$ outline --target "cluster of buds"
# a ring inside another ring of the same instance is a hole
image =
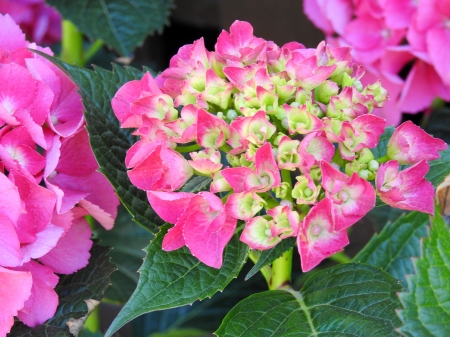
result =
[[[0,285],[0,336],[5,336],[10,330],[16,316],[28,326],[35,326],[54,316],[59,300],[54,289],[59,279],[56,274],[71,274],[88,265],[92,244],[90,227],[84,217],[90,214],[108,229],[112,228],[119,201],[106,178],[97,171],[98,165],[91,150],[84,124],[81,99],[76,87],[64,73],[44,58],[34,53],[30,49],[39,50],[51,55],[51,51],[26,41],[25,36],[10,16],[0,16]]]
[[[349,243],[346,230],[375,206],[377,192],[383,201],[397,208],[433,212],[433,186],[423,178],[429,166],[426,161],[440,157],[437,151],[447,148],[445,142],[433,138],[411,123],[406,123],[396,130],[390,141],[387,154],[382,158],[375,158],[372,152],[385,128],[385,120],[370,113],[382,105],[387,99],[387,92],[378,82],[365,86],[359,81],[365,70],[352,62],[349,47],[332,48],[323,42],[314,50],[293,42],[280,47],[273,42],[254,37],[250,23],[236,21],[229,30],[220,34],[214,52],[206,51],[202,39],[181,48],[171,60],[170,66],[154,79],[147,72],[142,79],[129,82],[120,89],[112,100],[113,109],[123,128],[133,128],[140,139],[127,153],[126,164],[131,182],[147,192],[150,204],[162,219],[174,225],[163,239],[163,250],[170,251],[186,245],[193,255],[208,266],[221,268],[224,248],[234,233],[238,220],[246,223],[239,239],[253,249],[263,250],[272,248],[285,238],[296,236],[303,270],[308,271]],[[213,178],[209,190],[195,194],[179,191],[194,174]],[[415,164],[406,170],[398,172],[399,164]],[[376,191],[371,183],[376,181]]]

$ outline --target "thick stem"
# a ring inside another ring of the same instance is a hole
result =
[[[289,185],[288,191],[287,191],[286,195],[286,199],[290,201],[291,203],[293,202],[292,195],[292,186],[291,175],[291,171],[282,169],[281,172],[282,181],[288,183]]]
[[[84,65],[83,54],[83,37],[76,27],[73,23],[67,20],[63,20],[62,27],[62,43],[61,60],[67,63],[82,66]]]
[[[94,311],[90,313],[84,325],[85,329],[86,328],[91,332],[101,331],[100,330],[100,322],[99,307],[97,306],[94,310]]]
[[[273,261],[272,268],[272,276],[269,285],[269,289],[272,290],[280,289],[284,287],[289,286],[291,282],[292,262],[293,248],[285,252],[282,256],[277,259]]]

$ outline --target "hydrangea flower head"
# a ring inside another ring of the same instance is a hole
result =
[[[307,48],[295,42],[279,47],[273,42],[254,37],[250,23],[236,21],[230,28],[230,32],[222,31],[214,51],[206,51],[202,39],[181,48],[170,64],[153,82],[145,75],[142,80],[129,82],[120,89],[113,100],[113,108],[123,126],[138,128],[136,132],[141,138],[130,150],[126,161],[132,181],[140,161],[147,163],[134,184],[146,191],[151,206],[162,219],[174,225],[164,237],[162,249],[170,251],[186,246],[200,261],[211,267],[221,268],[224,248],[240,223],[244,226],[239,239],[253,249],[263,250],[272,248],[287,237],[296,237],[303,271],[307,271],[348,244],[346,229],[353,225],[375,206],[376,192],[389,203],[404,209],[427,210],[416,202],[419,198],[417,191],[422,190],[427,183],[416,186],[407,183],[408,177],[420,175],[415,170],[399,172],[391,191],[385,182],[391,179],[370,150],[377,146],[386,124],[386,120],[371,113],[384,105],[389,95],[378,80],[363,86],[364,68],[352,61],[349,47],[333,47],[323,42],[316,48]],[[211,177],[210,190],[197,193],[185,192],[181,188],[191,176]],[[183,165],[167,160],[174,172],[165,175],[165,152],[174,154],[178,151],[185,156],[179,158]],[[401,127],[394,135],[392,145],[403,155],[409,151],[398,144],[400,137],[410,137]],[[409,195],[405,200],[391,201],[399,189]],[[436,154],[445,147],[438,141],[429,145]],[[145,83],[153,83],[150,91],[141,86],[145,78]],[[377,190],[369,182],[377,177]],[[164,103],[157,102],[164,95]],[[157,116],[152,112],[161,108]],[[134,108],[139,101],[140,110]]]

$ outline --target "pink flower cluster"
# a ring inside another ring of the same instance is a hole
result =
[[[390,100],[383,108],[374,112],[387,120],[388,124],[398,125],[401,119],[401,112],[415,113],[428,108],[436,97],[450,101],[450,7],[447,0],[426,0],[416,1],[394,0],[304,0],[304,11],[311,21],[326,34],[328,43],[339,46],[353,45],[352,55],[355,61],[365,66],[367,71],[362,79],[362,83],[369,83],[375,79],[381,79],[381,83],[390,93]],[[406,77],[401,74],[402,69],[406,69]]]
[[[31,41],[48,45],[52,44],[61,40],[61,24],[62,20],[60,14],[53,8],[45,4],[45,0],[0,0],[0,13],[10,15]]]
[[[386,156],[376,159],[371,151],[377,144],[387,121],[370,113],[373,109],[382,107],[387,98],[387,91],[377,82],[364,86],[360,82],[365,70],[351,60],[349,47],[330,47],[323,42],[314,50],[294,42],[282,46],[253,36],[252,26],[246,22],[236,21],[229,30],[220,34],[214,52],[206,51],[202,39],[181,48],[171,60],[170,67],[154,79],[147,72],[142,79],[129,82],[119,89],[112,101],[112,107],[123,128],[136,128],[134,134],[141,138],[127,153],[126,162],[130,179],[138,188],[146,190],[150,204],[162,219],[174,225],[163,239],[163,250],[170,251],[185,246],[203,263],[216,268],[221,267],[223,251],[235,231],[238,219],[246,224],[239,238],[253,249],[270,249],[286,237],[296,237],[303,270],[307,271],[348,244],[346,229],[354,224],[375,206],[376,192],[382,200],[395,207],[433,213],[433,186],[423,178],[429,166],[426,161],[440,157],[437,152],[448,147],[443,141],[435,139],[413,124],[405,123],[393,133]],[[208,192],[192,193],[177,191],[194,175],[208,176],[213,179]],[[414,164],[409,168],[399,172],[399,164]],[[376,191],[371,183],[375,179]]]
[[[108,229],[112,228],[119,201],[106,178],[97,171],[98,166],[89,145],[88,136],[84,126],[81,100],[75,86],[65,74],[48,61],[28,49],[36,49],[51,55],[51,51],[26,41],[25,36],[10,16],[0,14],[0,336],[5,336],[10,330],[16,316],[28,326],[34,326],[42,323],[53,316],[58,304],[58,297],[54,289],[58,282],[57,274],[70,274],[86,266],[90,256],[89,252],[92,245],[90,227],[83,216],[90,214]]]

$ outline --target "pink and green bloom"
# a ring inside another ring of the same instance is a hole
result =
[[[236,230],[241,231],[240,240],[254,250],[268,250],[289,237],[296,237],[303,271],[309,271],[325,259],[342,250],[349,242],[346,230],[364,217],[375,205],[376,195],[389,204],[402,209],[416,209],[428,212],[430,205],[417,205],[414,197],[422,191],[431,194],[430,184],[424,178],[426,161],[398,173],[398,161],[379,164],[389,159],[409,158],[404,163],[438,158],[438,152],[446,148],[444,143],[412,128],[407,124],[397,129],[389,142],[387,158],[375,158],[371,150],[377,146],[387,121],[372,113],[383,106],[390,96],[377,78],[367,84],[363,81],[365,69],[352,61],[350,46],[334,47],[323,42],[316,48],[307,48],[297,43],[289,43],[280,48],[275,43],[254,37],[251,25],[237,20],[228,31],[222,31],[214,51],[206,51],[202,39],[181,48],[167,68],[153,82],[147,73],[141,81],[131,81],[120,88],[113,100],[113,108],[123,127],[138,128],[134,133],[141,138],[130,150],[126,162],[132,182],[147,193],[150,205],[163,220],[174,225],[164,237],[162,248],[169,252],[185,246],[202,262],[214,268],[221,268],[224,249]],[[212,177],[209,192],[183,192],[182,188],[189,179],[198,175]],[[345,19],[321,20],[323,27],[345,31],[351,8],[342,1],[340,11],[348,14]],[[364,34],[377,34],[383,23],[371,19],[372,31],[354,35],[355,39],[364,44]],[[398,35],[375,42],[373,48],[379,52],[386,45],[396,44]],[[145,111],[132,109],[145,96]],[[319,10],[318,3],[307,2],[312,12]],[[376,191],[370,183],[376,178]],[[418,155],[425,147],[427,143],[426,154]],[[329,15],[331,8],[327,9],[322,15]],[[354,28],[365,23],[357,21]]]

